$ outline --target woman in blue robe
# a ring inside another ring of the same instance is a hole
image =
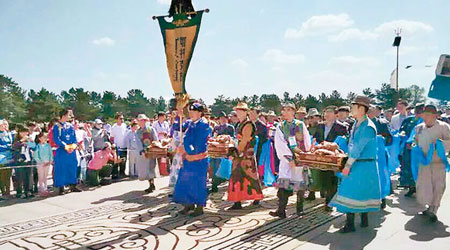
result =
[[[183,153],[183,165],[179,173],[173,196],[173,201],[184,205],[184,209],[178,212],[183,215],[187,215],[189,211],[194,210],[191,216],[195,217],[203,214],[203,208],[206,204],[207,196],[207,172],[208,168],[207,149],[207,142],[208,138],[211,134],[211,129],[208,123],[202,118],[202,114],[204,111],[204,106],[198,103],[194,103],[189,108],[189,115],[191,119],[183,125],[186,129],[186,130],[183,140],[183,146],[178,150]]]
[[[342,172],[343,177],[337,192],[328,206],[336,207],[339,212],[346,213],[347,219],[346,225],[339,232],[346,233],[355,231],[354,221],[355,217],[355,213],[361,213],[361,227],[368,227],[368,212],[376,211],[380,211],[381,200],[380,179],[377,164],[377,149],[376,128],[373,122],[366,116],[370,103],[370,98],[363,96],[358,96],[352,104],[352,112],[357,121],[352,130],[349,143],[349,158]]]
[[[63,110],[60,114],[61,118],[59,122],[53,128],[53,137],[54,141],[58,146],[55,156],[54,175],[54,186],[59,188],[59,193],[60,195],[64,193],[64,186],[70,186],[70,190],[73,192],[81,192],[81,190],[76,187],[77,181],[77,168],[78,164],[75,151],[74,149],[65,148],[69,145],[76,145],[77,143],[75,132],[75,130],[72,124],[68,122],[73,116],[72,110],[68,110]]]

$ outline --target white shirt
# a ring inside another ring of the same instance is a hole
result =
[[[395,130],[400,130],[402,123],[408,116],[406,115],[397,114],[393,116],[391,120],[391,128]]]
[[[168,122],[166,121],[165,121],[161,123],[159,121],[155,121],[152,126],[155,129],[158,136],[158,140],[164,139],[170,132],[170,127]]]
[[[285,138],[284,134],[281,130],[280,126],[277,126],[274,138],[275,142],[275,146],[278,158],[280,159],[279,168],[279,178],[286,179],[290,179],[291,181],[295,181],[300,182],[304,181],[303,171],[303,167],[299,167],[291,168],[289,162],[285,156],[289,156],[294,157],[292,152],[288,145],[289,145]],[[309,132],[303,123],[304,130],[303,128],[303,134],[304,138],[310,138]],[[309,140],[304,140],[306,149],[309,150],[311,146]]]
[[[127,146],[127,142],[126,144],[125,138],[128,132],[127,126],[123,123],[119,126],[117,123],[113,125],[111,129],[111,137],[115,138],[114,139],[114,144],[120,149],[125,149]]]
[[[86,131],[81,129],[79,129],[75,130],[75,131],[77,143],[79,143],[83,142],[86,137],[87,137],[87,133]]]

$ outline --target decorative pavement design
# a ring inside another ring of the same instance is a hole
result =
[[[108,205],[102,205],[65,214],[0,227],[0,249],[44,249],[48,250],[61,249],[214,249],[253,249],[264,250],[275,249],[337,218],[343,214],[335,212],[329,213],[324,210],[323,199],[305,203],[305,215],[301,217],[295,215],[295,196],[291,198],[288,209],[289,218],[283,220],[279,220],[268,215],[269,210],[274,210],[277,206],[276,191],[273,187],[264,190],[265,198],[258,207],[250,205],[239,211],[226,211],[232,204],[223,198],[224,190],[211,196],[203,216],[193,218],[177,214],[181,206],[170,202],[166,192],[150,196],[138,191],[96,202],[94,204],[100,204],[107,201],[114,201]]]

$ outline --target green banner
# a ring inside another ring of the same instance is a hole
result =
[[[179,94],[186,94],[185,82],[188,69],[193,53],[199,32],[203,11],[198,11],[196,15],[189,19],[185,14],[175,15],[172,22],[168,22],[162,17],[158,17],[158,20],[163,38],[165,49],[166,58],[168,71],[172,87],[176,95]]]

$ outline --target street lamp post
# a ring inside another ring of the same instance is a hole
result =
[[[399,87],[398,79],[399,71],[399,47],[401,42],[401,38],[400,33],[401,35],[401,29],[399,28],[398,27],[395,31],[396,36],[395,38],[392,46],[396,47],[397,52],[396,55],[396,91],[398,95]]]

